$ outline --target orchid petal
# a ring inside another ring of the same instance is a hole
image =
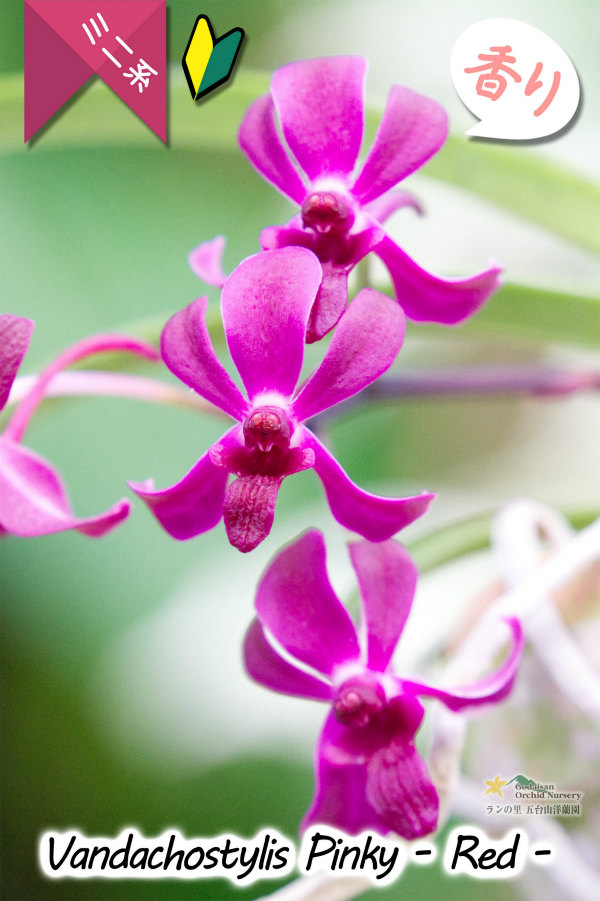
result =
[[[367,638],[367,664],[369,669],[382,672],[386,670],[410,612],[417,583],[417,570],[405,548],[396,541],[390,540],[376,544],[369,542],[354,542],[349,545],[351,560],[357,575],[362,598]]]
[[[243,261],[228,278],[222,292],[222,316],[230,353],[251,399],[262,392],[278,392],[285,397],[291,395],[297,383],[303,360],[306,322],[321,280],[321,268],[315,255],[305,248],[287,247],[282,249],[259,253]]]
[[[312,825],[329,824],[350,835],[356,835],[366,830],[381,832],[381,823],[366,797],[366,770],[363,764],[340,760],[338,745],[339,739],[346,727],[340,725],[335,718],[334,713],[330,713],[323,728],[315,753],[315,770],[316,784],[313,799],[300,827],[302,833]]]
[[[331,511],[335,519],[342,525],[375,542],[386,540],[425,513],[435,495],[424,492],[420,495],[400,499],[377,496],[364,491],[351,481],[340,465],[309,430],[306,428],[302,446],[313,449],[315,456],[314,468],[324,485]]]
[[[0,319],[0,411],[4,408],[18,370],[27,351],[34,328],[34,324],[31,320],[9,314],[1,314]]]
[[[388,828],[407,840],[415,840],[436,831],[439,807],[438,796],[424,763],[413,742],[402,737],[396,737],[373,754],[367,764],[366,797],[382,823]]]
[[[341,763],[345,761],[361,764],[366,771],[365,798],[379,820],[377,832],[391,830],[408,839],[416,839],[433,831],[436,827],[438,810],[438,797],[424,764],[415,747],[413,739],[422,721],[424,710],[415,697],[409,694],[403,694],[390,700],[381,712],[373,716],[366,726],[351,726],[337,732],[335,739],[335,759]]]
[[[226,241],[225,236],[217,236],[211,241],[202,243],[189,253],[188,262],[193,272],[207,284],[222,288],[227,278],[222,269],[222,262]]]
[[[371,201],[383,194],[420,167],[434,154],[438,151],[445,141],[448,133],[448,122],[446,113],[442,107],[433,100],[400,85],[394,85],[391,89],[384,113],[365,163],[352,189],[353,194],[363,203]]]
[[[344,312],[348,301],[348,274],[354,263],[347,265],[338,265],[331,260],[320,260],[322,268],[322,280],[310,312],[306,332],[306,343],[313,343],[323,337],[336,325]],[[318,236],[311,231],[302,229],[300,217],[296,217],[290,225],[281,227],[273,226],[265,228],[262,233],[260,241],[264,251],[287,246],[303,246],[318,254]],[[365,254],[372,248],[368,247]]]
[[[353,268],[385,238],[385,232],[375,223],[355,234],[345,235],[329,234],[316,234],[311,230],[302,229],[302,218],[298,216],[282,227],[272,226],[263,230],[260,241],[263,249],[268,250],[290,246],[301,246],[313,250],[322,265],[322,280],[310,312],[306,335],[306,343],[312,343],[320,339],[335,327],[343,314],[348,302],[348,277]]]
[[[143,483],[129,482],[129,486],[146,504],[163,528],[173,537],[179,540],[185,540],[213,528],[221,519],[226,488],[229,473],[225,468],[214,465],[208,452],[203,455],[189,472],[177,484],[162,490],[154,490],[153,481],[149,480]],[[239,443],[239,426],[235,426],[220,439],[221,444],[228,446]]]
[[[329,235],[317,236],[313,249],[321,261],[323,278],[309,317],[306,339],[307,343],[312,343],[320,339],[337,325],[345,311],[348,300],[348,277],[354,266],[379,244],[386,234],[377,226],[372,226],[354,235],[346,236],[343,241],[338,238],[340,246],[333,249],[319,246],[328,241]]]
[[[307,190],[299,174],[292,164],[281,142],[275,122],[273,101],[269,95],[264,95],[256,100],[249,108],[242,122],[238,137],[240,145],[255,169],[290,199],[301,205],[306,194]]]
[[[348,281],[349,273],[347,268],[338,267],[332,262],[322,263],[323,278],[309,317],[306,334],[306,343],[310,344],[320,340],[334,328],[342,317],[346,308],[348,299]]]
[[[168,367],[178,378],[208,401],[214,404],[235,419],[242,420],[246,414],[248,406],[247,402],[229,375],[219,361],[212,346],[205,319],[208,299],[203,296],[175,315],[166,323],[161,336],[161,351],[163,359]]]
[[[378,223],[384,223],[393,213],[402,208],[411,207],[414,211],[420,215],[424,215],[424,209],[421,203],[416,196],[406,191],[396,189],[392,189],[369,203],[363,206],[363,211],[371,217]]]
[[[501,268],[495,265],[475,275],[464,278],[443,279],[431,274],[418,265],[387,235],[375,250],[390,271],[397,299],[410,320],[434,322],[450,325],[460,322],[475,312],[500,285]]]
[[[525,638],[521,624],[518,619],[511,617],[506,620],[512,631],[513,644],[510,653],[500,668],[485,678],[469,686],[446,690],[433,687],[421,682],[406,680],[402,680],[402,688],[418,695],[435,697],[452,710],[459,711],[471,706],[476,706],[499,702],[509,694],[513,686],[517,674],[525,643]]]
[[[325,58],[310,59],[289,64],[277,70],[273,75],[271,91],[278,113],[285,139],[299,164],[311,180],[320,175],[331,173],[348,174],[353,170],[361,146],[364,124],[364,86],[367,64],[366,59],[355,55]]]
[[[302,246],[314,251],[315,240],[316,238],[315,234],[310,230],[303,229],[302,224],[302,220],[300,216],[295,216],[290,222],[283,226],[269,226],[262,230],[260,238],[260,245],[263,250],[271,250],[294,246]]]
[[[282,658],[268,642],[262,625],[258,619],[254,619],[247,632],[244,643],[244,659],[246,669],[251,678],[266,687],[283,694],[327,701],[331,700],[332,690],[330,685],[310,674],[299,669]]]
[[[385,295],[373,289],[365,288],[359,292],[340,320],[326,354],[320,366],[303,387],[293,403],[294,413],[300,421],[304,421],[357,393],[370,384],[391,366],[402,345],[405,329],[405,317],[399,305]]]
[[[228,488],[223,507],[224,523],[229,543],[243,553],[247,553],[253,550],[269,535],[274,519],[275,508],[278,492],[284,477],[255,474],[241,476],[234,480]]]
[[[23,537],[38,536],[73,529],[92,537],[99,537],[112,529],[128,516],[130,506],[128,501],[121,500],[106,512],[97,516],[85,518],[76,518],[71,511],[65,488],[57,471],[44,459],[29,449],[3,437],[0,441],[0,525],[4,531]]]
[[[259,585],[256,598],[256,609],[259,617],[280,645],[295,658],[329,677],[335,666],[347,661],[358,659],[359,647],[355,628],[347,612],[334,593],[327,576],[324,538],[319,532],[311,530],[278,554],[265,573]]]

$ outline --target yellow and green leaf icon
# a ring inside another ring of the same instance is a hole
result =
[[[209,19],[202,14],[197,19],[182,59],[182,64],[193,99],[198,99],[228,80],[234,66],[245,32],[240,28],[234,28],[216,41]]]

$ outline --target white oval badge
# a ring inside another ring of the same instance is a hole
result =
[[[580,89],[578,77],[572,62],[562,48],[542,31],[519,20],[503,18],[481,20],[463,32],[454,45],[450,60],[451,77],[456,90],[464,104],[481,121],[466,131],[467,135],[503,140],[528,140],[553,134],[565,126],[575,114],[579,103]]]

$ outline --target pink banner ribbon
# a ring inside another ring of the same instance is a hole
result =
[[[47,122],[92,75],[96,74],[166,143],[166,0],[42,0],[25,0],[25,138],[26,142]]]

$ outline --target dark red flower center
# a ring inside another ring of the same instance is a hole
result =
[[[301,210],[303,225],[314,230],[319,233],[327,233],[333,231],[342,232],[350,230],[355,217],[349,202],[341,195],[335,192],[327,191],[320,191],[309,194],[304,201]]]
[[[289,447],[292,430],[288,419],[284,411],[280,408],[272,406],[263,406],[254,409],[245,420],[243,424],[244,441],[247,448],[258,448],[262,451],[269,452],[275,447],[283,450]]]
[[[384,689],[374,677],[366,674],[365,675],[352,678],[343,683],[338,690],[333,703],[333,709],[337,720],[344,725],[351,726],[367,726],[372,716],[380,712],[385,705],[386,701]]]

